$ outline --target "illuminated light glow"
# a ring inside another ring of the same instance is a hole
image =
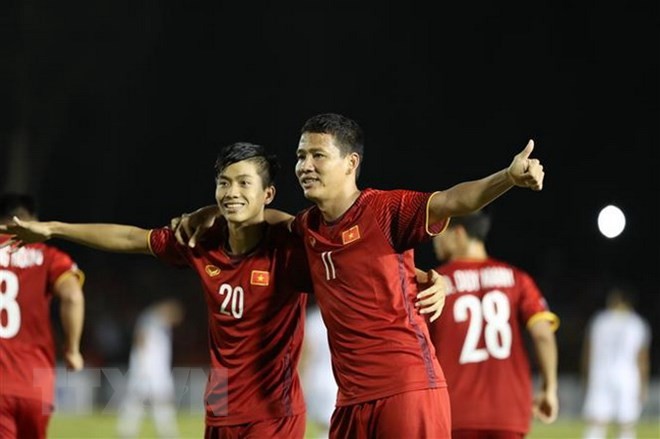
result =
[[[599,212],[598,219],[598,227],[600,232],[607,238],[614,238],[620,235],[624,230],[626,223],[626,219],[621,209],[613,205],[608,205]]]

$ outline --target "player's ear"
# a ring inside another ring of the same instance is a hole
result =
[[[348,164],[347,175],[351,173],[352,172],[357,173],[357,170],[361,162],[359,154],[358,154],[354,152],[348,155]]]
[[[276,192],[275,186],[271,185],[265,189],[265,205],[267,205],[271,203],[274,199]]]

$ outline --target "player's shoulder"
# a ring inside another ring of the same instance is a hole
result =
[[[46,243],[32,243],[34,244],[29,244],[23,247],[26,251],[31,252],[38,252],[43,253],[44,256],[50,258],[65,258],[72,259],[71,255],[67,252],[56,246],[52,244]]]

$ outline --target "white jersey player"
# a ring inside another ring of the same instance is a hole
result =
[[[119,411],[117,430],[121,438],[137,437],[147,403],[151,408],[155,427],[160,437],[174,438],[178,436],[174,399],[174,382],[171,369],[172,353],[172,327],[180,323],[183,317],[183,308],[177,300],[167,299],[148,307],[138,318],[134,332],[134,339],[130,355],[126,393]]]
[[[318,437],[327,437],[330,421],[335,405],[337,393],[337,385],[333,375],[326,328],[321,316],[318,306],[311,306],[307,312],[306,317],[304,343],[304,351],[301,371],[302,381],[308,413],[308,422],[314,424]]]
[[[584,345],[584,357],[587,375],[587,389],[583,411],[588,424],[585,434],[586,439],[599,439],[607,437],[607,427],[610,422],[619,426],[619,439],[635,438],[635,425],[640,416],[648,389],[650,330],[647,322],[634,311],[627,292],[615,288],[608,296],[606,309],[596,314],[590,322]]]

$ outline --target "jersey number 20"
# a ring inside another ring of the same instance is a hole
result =
[[[510,308],[508,297],[502,291],[494,290],[485,294],[481,300],[476,296],[467,294],[458,298],[454,304],[453,311],[454,318],[456,322],[470,321],[459,360],[459,364],[482,362],[491,357],[502,359],[508,358],[510,354],[512,341],[512,332],[509,324]],[[483,336],[485,343],[485,348],[477,348],[479,341]]]
[[[221,305],[220,312],[226,315],[230,315],[237,319],[242,317],[244,309],[244,290],[239,285],[233,289],[231,285],[224,283],[219,287],[219,294],[225,297]]]
[[[18,333],[21,323],[21,317],[20,308],[16,299],[18,294],[19,288],[18,278],[13,272],[5,270],[0,270],[0,338],[12,338]],[[4,313],[6,316],[6,320],[1,318]],[[1,322],[5,320],[4,324]]]

